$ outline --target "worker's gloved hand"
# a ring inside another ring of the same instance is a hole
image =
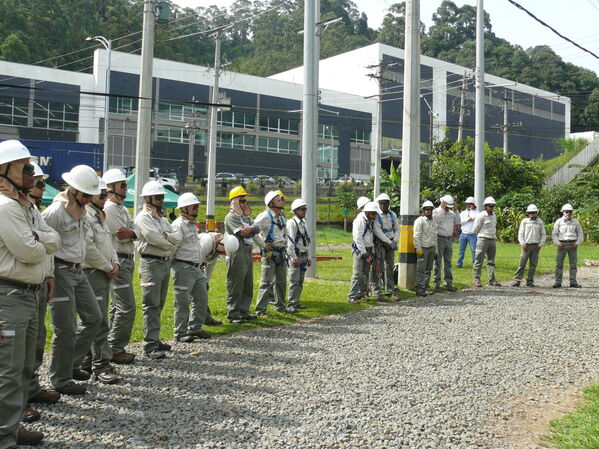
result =
[[[392,245],[388,243],[384,242],[382,245],[383,247],[387,252],[392,251]]]
[[[392,250],[394,251],[398,249],[398,243],[394,241],[392,241],[391,246]]]
[[[418,257],[423,257],[424,253],[424,251],[422,250],[417,250],[416,253]]]
[[[367,254],[361,256],[362,260],[367,264],[371,264],[372,262],[372,257],[371,257]]]

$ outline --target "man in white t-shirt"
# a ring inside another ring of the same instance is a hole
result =
[[[477,237],[473,230],[475,218],[479,212],[476,207],[474,198],[471,196],[466,199],[465,203],[466,209],[460,213],[461,229],[461,233],[459,237],[459,252],[456,266],[460,269],[463,265],[463,263],[466,247],[469,246],[472,254],[472,263],[474,266]]]

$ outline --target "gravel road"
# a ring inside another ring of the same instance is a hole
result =
[[[255,330],[187,345],[176,343],[168,360],[155,362],[142,356],[139,344],[132,347],[139,354],[135,365],[118,368],[127,381],[114,387],[88,381],[90,392],[82,398],[66,398],[56,405],[42,406],[43,420],[30,427],[47,432],[45,447],[52,448],[314,448],[513,448],[493,431],[493,424],[511,415],[510,397],[539,389],[547,385],[566,388],[579,387],[599,376],[599,269],[580,269],[581,289],[550,289],[551,278],[540,279],[536,289],[507,287],[478,289],[439,295],[286,327]]]

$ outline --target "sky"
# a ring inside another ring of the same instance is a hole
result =
[[[599,75],[599,59],[596,58],[562,39],[506,0],[484,0],[484,8],[490,14],[492,27],[495,34],[513,44],[517,44],[525,48],[541,45],[548,45],[566,61],[592,70]],[[518,2],[542,20],[570,39],[594,53],[599,55],[599,0],[518,0]],[[378,29],[388,8],[396,1],[393,0],[353,0],[359,10],[367,13],[370,28]],[[177,4],[188,7],[209,6],[216,3],[221,7],[229,7],[235,0],[172,0]],[[431,25],[431,18],[434,11],[439,7],[441,0],[421,0],[421,20],[427,27]],[[453,0],[459,7],[465,4],[476,5],[476,0]]]

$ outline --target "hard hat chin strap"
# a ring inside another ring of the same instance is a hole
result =
[[[12,162],[10,162],[6,164],[6,168],[5,173],[1,174],[0,173],[0,177],[5,179],[16,189],[28,195],[29,189],[25,189],[25,188],[16,184],[13,180],[9,178],[8,174],[10,170]]]

